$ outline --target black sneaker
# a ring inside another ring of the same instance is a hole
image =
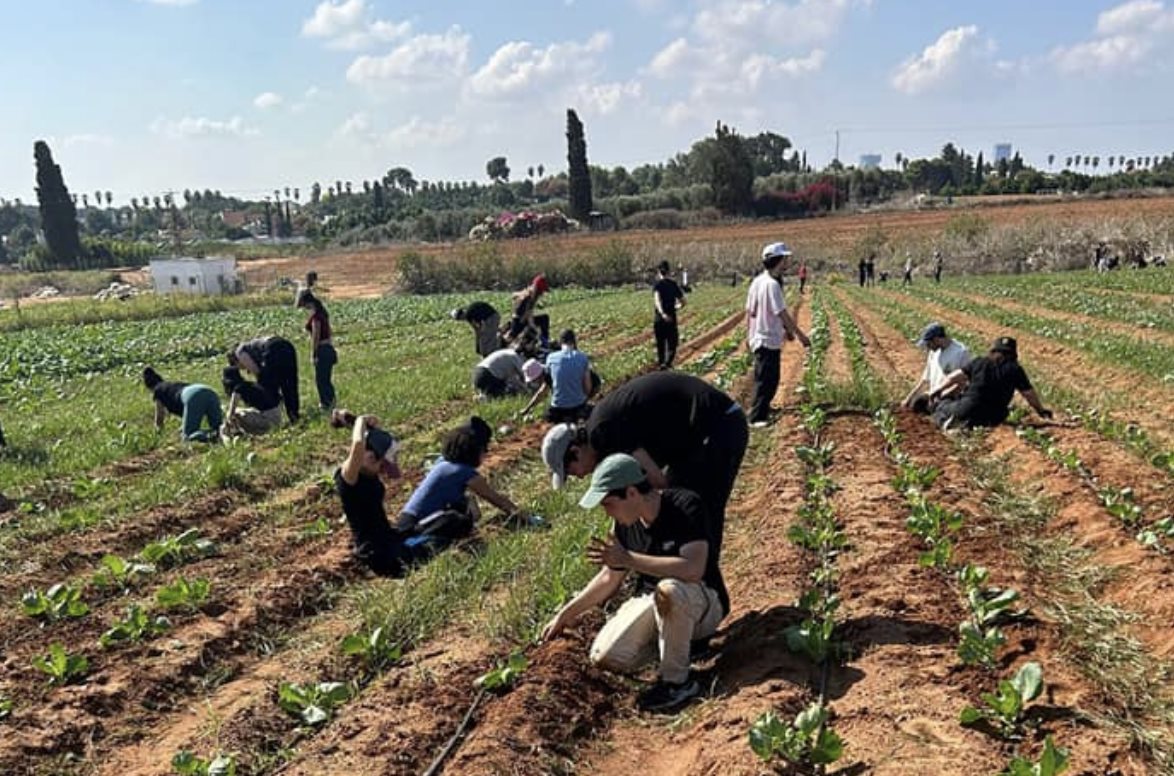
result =
[[[641,694],[637,701],[638,708],[644,711],[657,712],[670,711],[683,705],[700,694],[700,686],[694,679],[687,679],[684,683],[677,684],[660,681]]]

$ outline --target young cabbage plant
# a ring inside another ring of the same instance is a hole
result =
[[[815,663],[820,664],[825,662],[836,653],[836,647],[832,639],[835,626],[834,621],[830,616],[820,620],[808,619],[799,624],[787,627],[784,632],[788,649],[792,652],[805,655]]]
[[[236,776],[236,760],[230,755],[220,754],[209,761],[196,755],[188,750],[181,750],[171,760],[172,772],[181,776]]]
[[[47,591],[29,590],[21,598],[22,611],[28,616],[52,622],[64,619],[82,617],[90,611],[88,605],[81,600],[81,590],[65,583],[59,583],[50,587]]]
[[[128,590],[145,577],[155,572],[156,568],[153,564],[137,561],[129,561],[117,555],[107,554],[100,561],[100,569],[94,576],[94,583],[99,587],[105,589],[119,589],[124,591]]]
[[[899,468],[898,473],[892,481],[892,486],[899,492],[908,496],[913,492],[922,493],[930,488],[941,474],[941,470],[928,466],[918,466],[914,464],[906,463]]]
[[[980,697],[984,705],[980,707],[969,706],[964,708],[960,715],[960,720],[963,725],[970,725],[985,719],[996,725],[1003,736],[1007,738],[1015,737],[1022,724],[1024,712],[1028,703],[1040,696],[1043,688],[1042,669],[1038,663],[1030,662],[1023,665],[1010,680],[999,680],[995,693],[982,693]]]
[[[492,670],[484,674],[475,680],[475,686],[491,692],[499,692],[507,690],[513,686],[522,675],[528,664],[524,654],[514,651],[504,663],[500,663]]]
[[[1010,608],[1020,599],[1017,591],[1009,589],[1001,590],[990,588],[972,588],[966,591],[967,599],[972,613],[977,624],[985,626],[993,624],[1000,620],[1005,620],[1015,616],[1021,616],[1024,612],[1015,612]]]
[[[81,655],[72,655],[67,653],[63,645],[55,642],[50,646],[48,655],[35,657],[31,660],[33,667],[47,675],[49,686],[57,686],[79,680],[85,676],[89,668],[88,659]]]
[[[1166,540],[1174,540],[1174,517],[1164,517],[1154,522],[1150,526],[1139,531],[1136,538],[1139,543],[1148,548],[1164,552]]]
[[[370,669],[376,671],[380,670],[399,661],[402,655],[402,650],[399,644],[392,641],[383,627],[377,627],[367,634],[357,633],[346,636],[342,643],[342,650],[344,654],[357,657]]]
[[[832,763],[840,759],[843,753],[843,741],[827,724],[827,709],[818,703],[814,703],[797,715],[789,726],[772,711],[765,712],[753,724],[749,732],[749,746],[762,761],[767,762],[779,757],[794,765],[804,769]]]
[[[280,684],[278,692],[278,703],[283,710],[301,720],[304,724],[313,727],[323,724],[331,718],[335,709],[349,700],[353,694],[350,686],[340,682],[327,682],[301,685],[287,682]]]
[[[199,529],[191,528],[173,537],[166,537],[145,546],[140,552],[138,556],[142,562],[165,568],[176,566],[197,558],[205,557],[216,551],[213,541],[199,537]]]
[[[0,696],[0,720],[7,718],[11,713],[14,707],[14,701],[10,698],[4,696]]]
[[[152,617],[138,605],[131,605],[127,610],[126,616],[103,634],[99,639],[99,645],[105,649],[120,643],[135,642],[164,633],[171,627],[170,621],[162,615]]]
[[[159,589],[156,593],[156,602],[165,609],[182,609],[195,612],[208,598],[211,585],[207,579],[199,578],[191,580],[181,577],[174,582]]]
[[[1069,757],[1069,750],[1062,748],[1056,747],[1051,736],[1046,736],[1043,751],[1038,761],[1034,761],[1020,757],[1014,758],[1000,776],[1058,776],[1068,769]]]
[[[1098,495],[1103,505],[1110,514],[1128,526],[1135,526],[1140,522],[1143,516],[1142,507],[1134,502],[1134,495],[1131,488],[1124,488],[1104,487],[1098,491]]]
[[[822,469],[830,467],[835,447],[834,442],[829,441],[821,443],[817,446],[800,445],[795,448],[795,452],[802,462],[813,468]]]
[[[997,649],[1006,643],[1006,637],[998,627],[979,627],[970,620],[966,620],[959,625],[960,640],[957,652],[963,663],[967,665],[977,665],[990,669],[994,668]]]

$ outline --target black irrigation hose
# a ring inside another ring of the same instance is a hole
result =
[[[458,744],[467,732],[475,712],[486,694],[486,690],[482,688],[475,697],[459,726],[422,776],[435,776],[440,773],[445,761],[455,750]]]

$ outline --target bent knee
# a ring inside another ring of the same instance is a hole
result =
[[[654,593],[654,602],[657,612],[662,618],[667,616],[675,609],[683,607],[687,604],[687,597],[684,583],[676,579],[666,578],[661,580],[657,583]]]

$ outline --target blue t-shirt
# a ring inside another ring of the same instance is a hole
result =
[[[585,354],[575,349],[562,349],[549,355],[546,362],[546,370],[552,381],[552,392],[551,407],[566,409],[579,407],[587,402],[587,395],[583,388],[584,377],[589,371],[589,360]]]
[[[448,506],[463,501],[467,483],[478,474],[474,467],[463,464],[452,463],[440,457],[416,489],[402,511],[419,519],[426,517]]]

